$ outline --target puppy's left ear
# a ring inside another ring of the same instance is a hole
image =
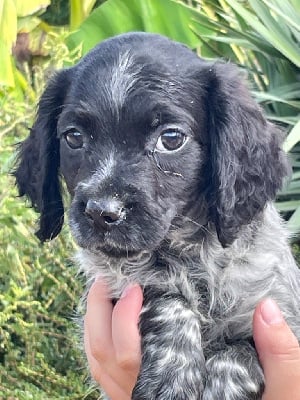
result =
[[[215,224],[219,240],[224,247],[232,243],[236,238],[241,227],[249,223],[262,212],[267,202],[275,199],[276,193],[282,186],[284,178],[289,170],[286,157],[281,148],[281,132],[265,119],[260,108],[252,98],[237,68],[230,64],[216,63],[207,68],[206,73],[207,90],[206,92],[209,134],[209,151],[207,169],[208,202],[210,211],[210,218]]]
[[[63,224],[64,216],[64,211],[59,180],[59,140],[57,137],[57,121],[63,106],[69,85],[71,70],[62,70],[54,75],[48,84],[40,100],[38,108],[36,120],[27,139],[20,144],[18,158],[18,165],[14,173],[20,196],[26,195],[31,201],[33,206],[40,214],[39,222],[40,226],[36,234],[39,239],[43,242],[56,236],[60,231]]]

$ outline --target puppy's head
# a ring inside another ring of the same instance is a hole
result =
[[[261,213],[266,203],[274,198],[286,173],[285,158],[281,150],[277,132],[264,118],[242,82],[236,68],[229,64],[205,62],[184,46],[157,35],[137,33],[119,36],[101,43],[74,67],[57,73],[49,83],[40,101],[37,118],[29,137],[21,146],[19,165],[15,173],[21,196],[26,193],[41,215],[38,237],[43,241],[56,236],[60,231],[63,221],[63,207],[59,185],[59,173],[64,178],[72,199],[70,211],[70,225],[78,245],[96,251],[100,250],[113,255],[124,255],[158,247],[172,229],[189,219],[201,224],[215,227],[220,241],[224,246],[233,242],[242,226],[249,223]]]

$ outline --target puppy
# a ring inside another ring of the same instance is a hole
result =
[[[100,274],[110,287],[112,298],[117,298],[129,282],[139,283],[144,289],[144,304],[139,323],[142,340],[142,367],[132,395],[133,400],[248,400],[261,399],[264,386],[264,378],[252,340],[252,314],[258,302],[265,297],[271,297],[277,301],[294,333],[300,338],[300,274],[289,248],[287,231],[272,202],[288,171],[286,158],[280,146],[280,135],[275,126],[266,121],[259,107],[253,100],[236,67],[228,63],[204,61],[184,46],[155,34],[129,33],[102,42],[73,67],[55,73],[40,100],[36,120],[28,138],[21,144],[18,165],[15,174],[20,195],[27,195],[40,215],[38,237],[43,242],[58,235],[63,224],[64,210],[59,179],[64,179],[71,197],[69,220],[72,233],[80,248],[78,259],[89,283]]]

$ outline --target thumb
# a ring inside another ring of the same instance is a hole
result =
[[[255,311],[253,319],[253,334],[255,343],[264,372],[265,380],[265,391],[263,400],[282,400],[286,399],[295,400],[300,400],[300,350],[298,341],[286,323],[281,312],[275,302],[270,299],[264,299],[258,306]]]

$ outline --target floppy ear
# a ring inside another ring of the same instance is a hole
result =
[[[208,201],[210,212],[210,217],[215,224],[219,240],[224,247],[232,243],[236,238],[239,231],[242,226],[251,222],[264,208],[268,201],[274,200],[277,191],[281,188],[283,181],[289,170],[286,157],[281,148],[281,132],[264,118],[260,108],[252,98],[236,67],[230,64],[215,63],[207,71],[208,82],[207,104],[209,136],[208,178],[210,182],[206,182],[209,188]]]
[[[62,108],[69,84],[69,80],[70,70],[62,70],[55,75],[50,81],[40,100],[36,120],[27,139],[20,144],[18,157],[17,159],[18,165],[14,173],[20,196],[27,195],[31,201],[33,206],[40,214],[40,225],[39,229],[36,233],[37,237],[43,242],[58,235],[63,225],[64,213],[62,198],[60,193],[59,172],[59,141],[57,137],[57,120]]]

